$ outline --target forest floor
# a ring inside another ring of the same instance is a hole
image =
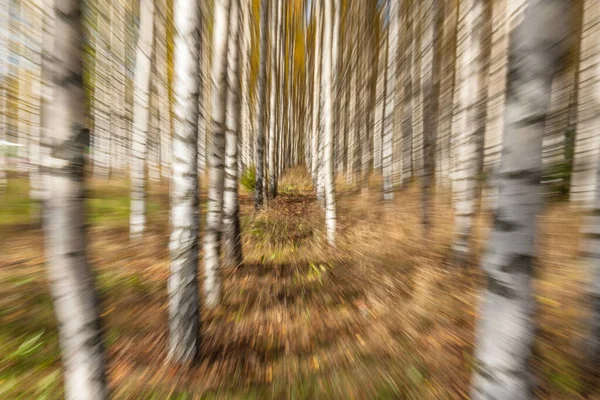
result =
[[[101,299],[111,388],[114,399],[179,399],[212,398],[267,399],[468,399],[478,292],[483,281],[477,265],[485,241],[489,218],[482,212],[477,223],[475,263],[463,269],[449,265],[453,213],[447,192],[435,195],[430,238],[425,240],[420,223],[419,195],[416,186],[397,193],[394,202],[382,202],[378,177],[373,177],[366,191],[338,182],[338,246],[334,252],[325,245],[323,213],[314,197],[309,177],[301,170],[293,170],[280,180],[280,195],[262,212],[254,214],[251,195],[241,192],[241,208],[245,261],[241,267],[224,270],[224,302],[217,310],[202,313],[201,364],[183,371],[166,364],[168,247],[168,184],[153,184],[149,189],[149,226],[142,244],[128,243],[128,190],[127,181],[91,182],[89,197],[89,258],[96,271]],[[27,199],[26,181],[13,179],[0,199],[0,399],[61,399],[62,386],[56,328],[43,267],[42,231],[30,222],[33,207]],[[539,399],[580,399],[584,380],[576,348],[582,333],[584,311],[581,287],[586,278],[578,254],[580,215],[563,203],[548,204],[541,220],[539,240],[540,259],[535,284],[537,296],[537,337],[532,365]],[[588,398],[600,398],[598,390]]]

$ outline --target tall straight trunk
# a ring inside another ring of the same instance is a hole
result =
[[[585,236],[584,240],[583,253],[584,259],[586,263],[588,276],[585,289],[585,293],[590,308],[585,327],[587,332],[584,338],[582,352],[585,356],[584,367],[591,377],[592,381],[586,383],[586,390],[592,389],[595,383],[592,379],[597,379],[598,375],[598,365],[600,365],[600,244],[600,158],[596,169],[596,187],[594,203],[582,231]]]
[[[437,24],[438,0],[424,0],[423,20],[424,30],[421,42],[421,90],[423,101],[423,173],[421,179],[422,205],[422,219],[425,235],[429,235],[430,225],[430,196],[431,184],[433,173],[434,151],[436,132],[436,126],[435,121],[437,120],[436,109],[437,95],[435,92],[434,84],[437,58],[435,54],[435,40],[437,36]]]
[[[474,371],[472,399],[532,399],[528,362],[532,351],[534,324],[533,318],[534,300],[532,281],[535,253],[536,219],[541,205],[540,182],[542,168],[541,155],[545,116],[548,108],[553,74],[562,55],[562,41],[569,31],[568,24],[571,1],[559,0],[529,0],[524,20],[512,33],[509,44],[508,80],[503,147],[498,180],[498,203],[488,249],[483,261],[483,268],[487,276],[487,286],[484,291],[477,328],[475,355],[478,368]]]
[[[598,111],[600,104],[600,73],[600,42],[598,38],[600,34],[600,2],[589,0],[585,0],[584,3],[582,32],[580,45],[581,59],[579,70],[577,117],[577,130],[575,139],[573,167],[570,192],[570,200],[586,207],[593,205],[596,174],[595,169],[600,158],[600,115]]]
[[[134,87],[133,130],[131,154],[131,199],[130,222],[130,235],[132,240],[141,240],[145,227],[145,166],[147,150],[147,140],[149,124],[149,93],[153,39],[154,0],[140,0],[140,24],[139,35],[136,52],[136,59]]]
[[[461,263],[465,261],[470,252],[470,239],[472,230],[475,207],[478,165],[477,160],[477,145],[479,141],[478,135],[482,133],[481,125],[485,122],[478,114],[478,105],[482,99],[483,89],[481,77],[481,54],[482,4],[480,0],[467,0],[460,3],[459,18],[459,32],[457,37],[459,42],[458,57],[459,62],[456,86],[457,95],[456,102],[458,109],[456,119],[456,175],[454,179],[455,203],[455,236],[453,244],[453,252],[457,262]]]
[[[238,140],[240,128],[240,96],[241,84],[239,71],[240,33],[240,0],[232,0],[230,11],[230,35],[228,49],[227,80],[227,91],[226,132],[224,196],[223,215],[223,233],[224,263],[234,266],[240,265],[242,261],[242,247],[239,214],[238,183]]]
[[[323,124],[324,128],[323,135],[324,140],[323,161],[323,166],[325,193],[325,217],[328,242],[330,246],[335,246],[336,216],[336,207],[335,192],[333,170],[333,130],[332,111],[333,113],[332,100],[333,96],[332,89],[332,50],[332,27],[333,19],[332,0],[324,0],[324,7],[323,46],[323,74],[322,81],[324,102],[323,103]]]
[[[504,127],[504,117],[506,106],[507,67],[509,35],[515,24],[522,17],[525,0],[499,0],[492,3],[492,24],[489,74],[488,78],[487,95],[486,128],[484,136],[484,171],[488,177],[487,182],[488,187],[485,191],[482,201],[487,209],[494,209],[497,195],[496,191],[497,185],[495,180],[500,161]]]
[[[211,149],[207,217],[204,241],[205,265],[205,279],[204,283],[205,297],[205,303],[208,308],[215,308],[220,302],[221,296],[220,255],[220,243],[222,227],[223,209],[225,135],[227,92],[227,52],[229,37],[229,22],[230,0],[216,0],[214,7],[214,21],[212,51],[212,70],[213,100],[212,98],[213,133]]]
[[[95,56],[94,75],[95,79],[94,86],[93,111],[94,127],[92,137],[92,151],[94,161],[93,168],[94,177],[106,179],[109,175],[110,159],[110,89],[111,81],[108,76],[110,67],[110,52],[108,40],[110,36],[110,24],[109,15],[103,10],[98,9],[96,12],[96,35],[94,39],[95,49]]]
[[[45,171],[49,194],[45,219],[45,243],[51,294],[58,324],[59,338],[64,368],[65,398],[69,400],[82,399],[107,399],[107,389],[98,297],[95,288],[95,280],[87,259],[86,246],[84,193],[84,170],[85,150],[89,142],[89,132],[85,125],[85,93],[83,85],[83,30],[81,2],[75,1],[57,0],[54,7],[55,37],[52,62],[48,66],[54,91],[52,106],[47,121],[52,128],[51,151]]]
[[[268,8],[269,0],[261,0],[260,9],[260,61],[258,83],[258,115],[255,154],[256,180],[255,185],[255,209],[258,210],[263,206],[263,186],[262,186],[264,174],[264,150],[266,102],[266,68],[267,48]]]
[[[281,110],[277,105],[277,69],[278,51],[280,39],[279,29],[281,14],[282,0],[273,0],[272,19],[272,26],[270,60],[270,67],[271,71],[270,78],[270,101],[269,124],[269,137],[268,168],[268,183],[269,181],[268,194],[268,198],[274,198],[277,192],[276,169],[276,150],[277,112]]]
[[[313,9],[315,22],[315,48],[313,62],[313,71],[312,110],[312,126],[311,149],[311,166],[313,182],[316,191],[318,192],[319,172],[318,164],[319,156],[320,118],[320,109],[321,71],[321,46],[322,34],[320,14],[320,9],[319,5],[315,5]]]
[[[200,5],[195,0],[176,0],[174,4],[174,26],[175,30],[174,47],[174,106],[173,157],[171,192],[171,231],[170,242],[171,264],[168,284],[169,306],[169,357],[173,362],[183,363],[194,362],[198,354],[200,337],[200,320],[197,270],[198,266],[199,246],[198,242],[199,232],[197,155],[199,100],[199,75]]]
[[[457,31],[456,27],[457,17],[457,10],[451,2],[444,3],[444,17],[442,38],[443,42],[441,51],[440,72],[441,70],[440,99],[440,106],[438,138],[439,167],[436,171],[436,175],[438,183],[447,187],[450,182],[450,173],[452,153],[451,149],[454,142],[452,139],[452,126],[453,116],[455,79],[456,71],[455,64],[456,56],[455,52],[457,41]]]
[[[110,118],[110,134],[108,147],[110,147],[109,174],[122,174],[124,165],[123,157],[125,148],[129,145],[129,138],[126,134],[125,108],[126,78],[126,34],[125,7],[122,0],[115,0],[110,3],[110,21],[111,25],[110,48],[111,53],[110,58],[111,63],[110,74],[111,85]]]
[[[396,91],[394,90],[396,75],[396,62],[398,43],[398,9],[399,5],[397,1],[388,1],[389,13],[389,22],[386,40],[387,47],[386,52],[386,64],[384,98],[384,122],[382,142],[383,199],[390,200],[394,198],[393,185],[393,156],[394,116]]]
[[[404,69],[404,77],[403,81],[404,89],[402,119],[402,146],[403,152],[402,156],[403,162],[403,169],[402,174],[404,186],[412,179],[414,171],[413,154],[413,81],[412,77],[413,63],[413,55],[415,51],[415,42],[412,37],[416,34],[413,14],[407,6],[406,8],[407,16],[406,20],[407,26],[405,31],[406,35],[404,42],[407,50],[404,56],[403,71]]]

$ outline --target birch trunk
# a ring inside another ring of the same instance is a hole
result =
[[[54,60],[49,66],[54,92],[52,107],[48,122],[53,130],[48,168],[45,172],[49,193],[45,223],[45,240],[50,288],[57,320],[64,371],[65,397],[69,400],[94,400],[107,398],[107,390],[98,298],[95,289],[94,277],[87,260],[86,246],[84,194],[84,169],[85,149],[89,142],[89,132],[85,125],[85,94],[83,86],[83,50],[82,45],[83,27],[80,1],[57,0],[54,8],[55,32]]]
[[[600,90],[600,42],[598,38],[600,34],[600,2],[588,0],[584,2],[582,35],[580,47],[581,51],[581,60],[579,68],[579,82],[577,114],[577,131],[575,139],[573,170],[571,181],[570,200],[578,204],[588,208],[593,205],[594,193],[597,175],[595,169],[600,158],[600,115],[597,111],[600,107],[600,98],[598,94]]]
[[[227,91],[226,130],[225,168],[223,219],[223,233],[224,263],[233,266],[241,265],[243,259],[242,252],[241,232],[239,216],[238,181],[238,140],[240,128],[240,94],[241,84],[239,71],[240,19],[240,0],[231,0],[230,14],[227,75]]]
[[[424,228],[425,236],[429,235],[431,221],[430,214],[430,196],[431,182],[433,174],[434,151],[436,132],[436,113],[437,97],[435,91],[434,84],[437,58],[435,55],[435,40],[437,36],[437,24],[438,0],[425,0],[423,18],[424,32],[421,44],[421,90],[423,101],[423,173],[421,181],[422,201],[422,221]]]
[[[332,51],[332,29],[333,19],[332,0],[324,0],[324,7],[323,52],[323,77],[322,81],[324,100],[323,110],[324,140],[324,153],[323,166],[325,193],[325,217],[328,242],[330,246],[335,246],[336,216],[336,207],[335,192],[333,170],[333,134],[332,111],[333,113],[332,100],[333,96],[332,89]]]
[[[133,130],[131,154],[131,199],[130,222],[130,235],[132,240],[141,240],[145,227],[145,166],[147,150],[147,140],[149,124],[149,93],[152,49],[153,45],[154,0],[141,0],[140,7],[140,27],[136,55],[133,120]]]
[[[255,209],[258,210],[263,206],[263,191],[264,163],[265,113],[266,115],[266,70],[267,46],[268,8],[269,0],[261,0],[260,9],[260,61],[258,83],[258,116],[255,155],[256,176],[255,189]]]
[[[186,363],[195,361],[199,351],[200,326],[199,302],[197,272],[199,250],[198,246],[199,228],[197,156],[199,100],[199,74],[200,6],[196,0],[176,0],[174,4],[174,25],[175,31],[174,46],[174,116],[173,155],[171,193],[171,231],[170,242],[171,264],[168,284],[169,306],[169,357],[173,362]]]
[[[453,244],[453,252],[457,262],[462,263],[466,260],[470,252],[470,240],[475,210],[478,165],[477,160],[477,144],[479,140],[478,135],[482,132],[481,125],[484,122],[477,113],[483,90],[480,74],[481,70],[481,48],[482,4],[480,0],[467,0],[460,3],[459,18],[459,25],[458,72],[456,86],[457,98],[455,102],[458,108],[456,119],[456,157],[457,169],[454,182],[455,198],[455,236]]]
[[[230,0],[216,0],[214,7],[214,24],[212,50],[212,74],[213,97],[212,101],[213,133],[211,149],[206,229],[204,239],[205,267],[205,279],[204,283],[205,297],[205,303],[208,308],[214,308],[220,303],[221,297],[220,254],[220,243],[222,227],[223,208],[224,170],[226,108],[227,96],[227,52],[229,37],[229,22]]]
[[[394,199],[393,184],[393,152],[394,120],[394,115],[396,95],[395,87],[396,75],[397,55],[396,51],[398,47],[398,9],[399,5],[397,1],[388,1],[389,13],[389,22],[386,40],[387,45],[386,54],[385,88],[384,91],[384,120],[382,142],[382,163],[383,185],[383,197],[386,201]]]
[[[541,155],[545,116],[548,108],[553,74],[562,55],[561,44],[568,31],[567,24],[571,1],[557,0],[529,0],[524,20],[512,33],[509,44],[508,79],[503,147],[499,175],[498,205],[483,267],[488,279],[480,310],[475,351],[477,366],[473,380],[472,399],[528,399],[532,397],[528,367],[528,361],[531,355],[534,325],[532,316],[534,304],[532,281],[535,253],[536,218],[541,205],[540,182],[542,168]]]
[[[277,65],[280,36],[278,26],[280,25],[281,11],[281,0],[273,0],[272,19],[272,24],[270,64],[271,69],[270,82],[270,101],[269,124],[269,137],[268,168],[268,179],[269,183],[268,194],[268,198],[275,198],[277,192],[276,173],[276,141],[277,119],[276,112],[281,110],[277,106]]]

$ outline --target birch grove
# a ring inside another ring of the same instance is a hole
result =
[[[0,397],[90,399],[121,398],[465,398],[507,400],[511,399],[598,398],[599,327],[600,89],[600,2],[594,0],[91,0],[0,0],[0,238]]]

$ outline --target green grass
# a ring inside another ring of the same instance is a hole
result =
[[[107,225],[114,226],[127,225],[129,219],[130,195],[127,186],[117,185],[111,188],[108,184],[106,190],[89,190],[86,202],[88,214],[88,222],[94,225]],[[38,214],[33,207],[39,207],[29,196],[29,184],[27,179],[8,179],[5,193],[0,194],[0,226],[21,225],[37,222]],[[164,206],[156,199],[149,197],[147,203],[147,211],[149,218],[163,210]]]

